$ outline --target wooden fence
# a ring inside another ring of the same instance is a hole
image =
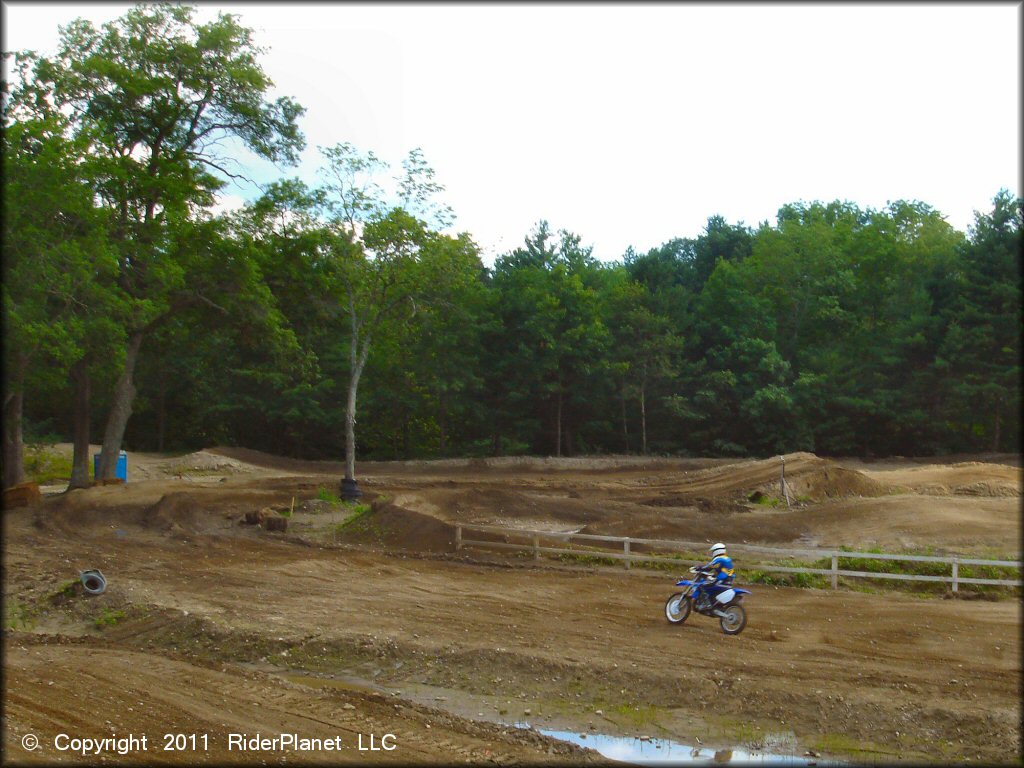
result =
[[[857,552],[829,549],[795,549],[745,545],[729,545],[733,552],[765,553],[770,557],[791,556],[819,559],[831,558],[831,568],[821,568],[752,564],[750,569],[768,572],[813,574],[830,576],[831,588],[837,589],[839,577],[872,578],[951,583],[952,592],[957,592],[960,584],[971,584],[1022,587],[1022,580],[963,577],[958,574],[960,566],[992,566],[1021,569],[1021,561],[986,560],[953,556],[935,556]],[[636,545],[693,553],[706,551],[707,544],[691,542],[518,529],[480,525],[456,525],[456,551],[467,546],[532,551],[535,561],[543,554],[590,556],[622,560],[627,570],[633,562],[679,563],[679,559],[660,554],[639,554],[631,548]],[[839,568],[839,560],[846,558],[944,563],[952,566],[950,575],[923,575],[845,570]],[[600,548],[572,549],[572,540],[620,545],[622,552]],[[463,530],[499,535],[503,540],[466,539]],[[542,541],[556,540],[565,543],[564,547],[542,545]],[[529,539],[529,543],[513,543],[510,538]]]

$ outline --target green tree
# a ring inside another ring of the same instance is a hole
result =
[[[340,303],[348,320],[348,380],[345,415],[346,472],[340,486],[344,496],[359,495],[355,474],[356,440],[356,410],[359,385],[373,344],[380,330],[397,316],[415,313],[424,293],[424,266],[437,251],[436,242],[445,238],[403,207],[390,205],[374,177],[388,166],[370,153],[363,154],[347,142],[320,150],[328,164],[321,170],[326,180],[323,190],[335,224],[333,263],[340,288]],[[422,159],[420,150],[413,150],[403,165],[406,175],[399,180],[398,198],[409,208],[441,214],[440,221],[448,221],[448,209],[437,206],[431,198],[444,189],[433,180],[433,172]]]
[[[73,139],[88,139],[87,159],[97,197],[113,218],[113,239],[120,259],[116,285],[124,299],[116,318],[124,326],[126,341],[103,438],[101,477],[112,477],[136,392],[133,376],[144,338],[185,304],[212,299],[196,290],[189,271],[198,265],[192,255],[178,246],[189,237],[177,231],[212,202],[225,177],[240,175],[219,147],[234,139],[258,155],[273,160],[294,162],[303,142],[296,123],[303,109],[289,99],[265,100],[272,83],[256,60],[262,51],[252,43],[251,33],[228,14],[206,24],[196,24],[190,6],[139,5],[98,31],[89,22],[80,19],[63,28],[57,54],[51,59],[40,59],[33,70],[36,89],[59,109],[73,116],[68,129]]]
[[[640,453],[646,455],[649,449],[648,432],[649,396],[653,385],[672,382],[679,374],[684,341],[674,328],[670,318],[655,313],[650,307],[652,299],[645,285],[627,279],[615,284],[609,294],[604,312],[613,340],[611,347],[611,369],[615,371],[619,380],[622,415],[622,427],[625,450],[630,451],[627,411],[627,401],[635,400],[639,410],[640,434]],[[622,277],[629,277],[624,269]]]
[[[532,421],[551,425],[551,438],[539,441],[536,426],[525,431],[539,451],[546,443],[556,454],[573,453],[578,427],[588,419],[590,386],[600,381],[610,336],[601,316],[599,292],[600,269],[589,248],[581,246],[580,236],[562,230],[556,237],[544,220],[519,248],[497,259],[493,278],[501,337],[488,345],[500,359],[493,361],[491,383],[493,399],[505,401],[507,409],[532,412]]]
[[[1024,213],[1022,199],[1002,190],[994,197],[991,213],[977,213],[962,253],[962,269],[959,292],[941,352],[941,367],[947,378],[951,403],[959,428],[967,433],[966,447],[994,451],[1019,449],[1021,365],[1021,235]],[[1016,425],[1018,429],[1005,429],[1006,425]]]
[[[15,80],[4,84],[2,148],[4,185],[3,245],[4,407],[4,486],[23,482],[23,418],[26,382],[32,378],[37,392],[61,390],[69,373],[88,394],[88,367],[83,363],[75,364],[94,340],[116,338],[103,316],[109,304],[102,284],[110,282],[115,263],[110,256],[108,219],[94,207],[87,165],[79,162],[87,141],[69,134],[68,118],[44,99],[39,99],[28,75],[39,59],[26,55],[15,58]],[[88,402],[78,398],[77,428],[85,423],[84,446],[81,430],[76,430],[73,485],[87,484],[86,455],[88,448]]]
[[[416,311],[383,326],[368,360],[368,376],[373,385],[367,392],[360,409],[368,416],[361,431],[362,444],[375,456],[386,457],[449,455],[460,447],[468,447],[481,432],[485,415],[480,400],[482,391],[483,327],[487,305],[484,271],[476,246],[467,236],[432,238],[425,244],[420,266],[422,290],[416,298]]]
[[[303,248],[282,232],[259,230],[251,213],[262,201],[230,217],[195,221],[181,234],[180,248],[193,254],[189,277],[202,296],[218,296],[218,302],[198,301],[185,303],[150,333],[147,359],[139,360],[141,390],[135,416],[127,434],[133,436],[132,445],[158,445],[166,440],[181,448],[190,442],[179,430],[187,429],[198,439],[220,442],[242,441],[246,446],[295,454],[304,441],[299,433],[319,416],[316,398],[310,396],[319,382],[315,357],[307,345],[308,331],[297,319],[312,323],[317,303],[315,258],[303,259]],[[304,288],[305,292],[296,303],[295,295]]]

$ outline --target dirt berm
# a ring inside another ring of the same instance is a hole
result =
[[[368,508],[344,508],[332,502],[340,464],[285,461],[238,450],[209,460],[129,454],[129,483],[46,496],[39,505],[4,512],[4,763],[97,763],[96,756],[56,751],[54,740],[60,732],[92,737],[145,733],[160,745],[162,732],[209,734],[208,750],[146,753],[144,763],[543,764],[601,762],[597,753],[546,737],[535,729],[660,738],[707,748],[781,752],[802,759],[807,751],[854,763],[1019,764],[1022,680],[1019,590],[935,589],[929,594],[844,580],[838,589],[802,589],[747,582],[744,560],[737,559],[738,581],[750,590],[747,628],[732,638],[703,615],[670,627],[662,610],[679,574],[591,565],[452,546],[452,524],[473,522],[687,540],[956,553],[964,557],[1020,560],[1020,465],[984,457],[868,463],[794,454],[784,457],[794,505],[778,499],[779,457],[755,461],[622,457],[364,464],[357,467]],[[282,734],[341,739],[341,751],[263,753],[228,750],[228,733]],[[288,530],[280,534],[242,523],[247,512],[265,509],[288,519]],[[1018,490],[1016,495],[933,494],[934,486],[958,489],[979,483]],[[105,593],[90,597],[78,586],[78,574],[99,568],[108,580]],[[394,733],[397,750],[361,753],[357,739]],[[140,764],[139,755],[107,754],[105,763]],[[40,738],[40,749],[24,750],[27,734]]]

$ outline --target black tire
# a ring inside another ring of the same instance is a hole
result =
[[[672,594],[665,603],[665,615],[668,622],[675,625],[684,623],[690,614],[692,606],[692,599],[683,592]]]
[[[738,634],[744,629],[746,622],[746,613],[744,608],[738,603],[734,603],[723,609],[723,611],[726,615],[720,618],[720,625],[723,632],[728,635],[734,635]]]
[[[101,572],[97,570],[88,570],[80,573],[80,580],[86,592],[91,595],[98,595],[103,593],[107,586],[105,578]]]

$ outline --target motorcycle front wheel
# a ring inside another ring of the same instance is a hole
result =
[[[724,616],[720,617],[720,625],[723,632],[729,635],[735,635],[740,633],[746,625],[746,615],[745,610],[740,604],[733,604],[724,609]]]
[[[691,611],[691,599],[681,592],[672,595],[666,602],[665,607],[665,615],[668,622],[672,624],[681,624],[687,619]]]

